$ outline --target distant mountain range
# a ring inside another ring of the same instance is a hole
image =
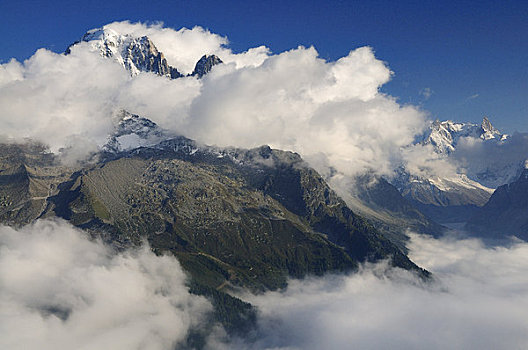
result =
[[[431,145],[436,153],[460,167],[458,172],[446,177],[434,175],[426,177],[414,175],[401,168],[399,176],[391,181],[399,189],[402,195],[428,216],[440,222],[464,222],[476,212],[478,208],[486,204],[496,187],[512,181],[518,177],[523,167],[524,159],[528,158],[528,152],[514,161],[508,162],[488,160],[484,162],[480,159],[476,159],[464,153],[467,144],[477,144],[482,148],[486,147],[492,150],[500,156],[502,147],[506,153],[511,140],[510,136],[502,133],[493,126],[486,116],[481,124],[463,123],[455,123],[451,121],[434,121],[427,132],[417,139],[416,144]]]

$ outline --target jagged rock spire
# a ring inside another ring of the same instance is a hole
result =
[[[196,64],[195,68],[192,74],[190,75],[194,76],[198,76],[200,78],[211,71],[212,67],[218,64],[223,63],[221,59],[218,56],[214,55],[205,55],[200,58],[200,59]]]
[[[480,137],[486,140],[489,139],[495,138],[500,135],[501,135],[500,131],[499,131],[493,126],[488,118],[489,117],[484,116],[481,124],[482,134]]]

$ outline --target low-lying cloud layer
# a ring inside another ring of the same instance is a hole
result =
[[[186,277],[179,264],[173,257],[153,255],[147,247],[134,251],[117,254],[100,243],[88,240],[83,232],[62,221],[39,221],[33,225],[17,230],[4,226],[0,227],[0,349],[124,349],[171,349],[186,338],[189,329],[200,324],[212,307],[206,299],[190,294],[185,284]]]
[[[222,331],[209,335],[208,346],[212,349],[338,349],[353,347],[363,349],[518,349],[528,346],[528,278],[528,243],[516,243],[509,247],[489,248],[476,239],[436,239],[413,235],[410,245],[412,259],[435,274],[434,283],[425,283],[406,271],[390,268],[384,263],[364,266],[357,274],[292,280],[285,291],[241,296],[259,308],[258,330],[251,340],[241,339],[226,342]],[[39,221],[33,225],[17,230],[7,227],[0,227],[0,348],[13,349],[134,349],[171,349],[185,339],[189,330],[202,325],[211,309],[210,303],[201,297],[189,294],[181,267],[174,258],[154,255],[146,248],[118,254],[98,242],[88,240],[83,232],[62,221]]]
[[[273,292],[258,296],[245,295],[247,299],[259,307],[261,311],[260,323],[262,334],[258,342],[245,347],[263,349],[343,349],[348,348],[373,349],[519,349],[528,347],[528,319],[526,315],[528,302],[528,243],[519,243],[507,248],[486,248],[479,240],[438,240],[421,236],[412,236],[410,257],[418,264],[427,268],[435,274],[436,282],[430,285],[418,280],[406,271],[389,269],[383,264],[365,266],[359,273],[348,276],[331,276],[290,282],[288,289],[283,292]]]

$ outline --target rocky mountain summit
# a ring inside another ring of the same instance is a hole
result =
[[[493,126],[487,117],[483,117],[482,123],[480,125],[471,123],[456,123],[449,120],[445,121],[441,121],[437,120],[432,123],[429,129],[422,137],[419,143],[426,144],[431,144],[437,153],[446,154],[454,152],[460,139],[466,137],[478,138],[484,140],[503,141],[508,138],[508,134],[503,134]]]
[[[215,55],[205,55],[200,58],[200,59],[196,64],[195,68],[192,74],[190,75],[199,77],[200,78],[210,72],[213,67],[214,66],[223,63],[221,59]]]
[[[152,146],[175,135],[163,129],[149,119],[134,115],[124,110],[118,112],[114,119],[116,123],[115,131],[108,137],[108,141],[103,145],[102,150],[105,152],[117,154],[126,151],[142,147]]]
[[[85,42],[89,43],[92,49],[98,52],[104,57],[113,59],[123,66],[133,76],[137,75],[141,72],[150,72],[173,79],[184,77],[176,68],[169,65],[163,53],[158,50],[150,38],[146,36],[137,36],[127,33],[120,33],[110,28],[105,27],[91,30],[84,34],[79,41],[73,44],[66,50],[66,54],[70,53],[73,46],[81,42]],[[221,59],[215,55],[204,55],[197,63],[195,69],[189,76],[195,76],[199,78],[210,72],[213,66],[222,63]]]
[[[288,278],[356,270],[361,262],[388,259],[393,266],[413,271],[424,277],[429,275],[413,263],[399,246],[357,214],[332,190],[322,177],[295,153],[272,149],[266,146],[253,149],[225,148],[203,145],[181,136],[170,135],[146,118],[124,112],[118,114],[115,132],[110,137],[97,161],[72,167],[63,166],[56,157],[39,144],[0,144],[0,223],[19,226],[44,218],[59,218],[87,231],[118,249],[140,245],[146,240],[157,254],[174,254],[191,277],[191,291],[213,298],[217,317],[227,330],[245,330],[252,324],[246,322],[254,316],[251,306],[229,295],[229,291],[242,287],[255,291],[284,288]]]
[[[141,72],[150,72],[173,79],[178,78],[183,76],[177,69],[168,65],[167,61],[162,52],[159,52],[155,45],[147,36],[136,37],[130,34],[121,34],[109,28],[100,28],[89,31],[82,36],[81,40],[73,44],[66,50],[66,54],[70,53],[73,46],[81,42],[85,42],[89,43],[92,49],[99,52],[104,57],[114,59],[133,75],[137,75]]]

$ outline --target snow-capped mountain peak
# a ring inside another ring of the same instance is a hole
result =
[[[493,126],[487,117],[484,117],[482,122],[480,125],[472,123],[457,123],[449,120],[445,121],[441,121],[437,120],[432,123],[428,131],[423,137],[421,144],[431,144],[437,153],[444,154],[449,154],[455,151],[459,139],[463,137],[468,137],[479,138],[486,141],[488,140],[501,141],[505,140],[508,136],[508,135],[502,133]]]
[[[152,40],[147,36],[128,33],[121,33],[105,25],[104,27],[90,30],[82,36],[80,40],[71,45],[64,53],[69,55],[72,47],[82,42],[86,42],[92,50],[98,52],[103,57],[115,60],[134,77],[142,72],[150,72],[173,79],[184,77],[176,68],[169,65],[163,53],[159,51]],[[201,78],[211,71],[212,67],[223,62],[217,55],[203,55],[197,63],[192,74],[186,75]]]
[[[135,36],[131,34],[124,34],[120,33],[110,28],[105,27],[91,30],[84,34],[80,41],[89,43],[92,49],[99,52],[101,56],[114,59],[130,72],[133,77],[141,72],[152,72],[156,74],[174,79],[183,76],[173,67],[169,66],[163,54],[159,52],[154,43],[146,36]],[[69,49],[65,52],[69,53]]]
[[[113,134],[108,137],[108,142],[101,148],[105,151],[111,153],[118,153],[135,149],[141,147],[146,147],[155,145],[174,136],[161,128],[155,123],[148,119],[135,115],[123,110],[118,113],[115,117],[116,126]]]
[[[479,137],[485,140],[494,139],[503,140],[503,139],[508,136],[501,133],[501,132],[494,127],[486,116],[484,116],[481,126],[482,133]]]

